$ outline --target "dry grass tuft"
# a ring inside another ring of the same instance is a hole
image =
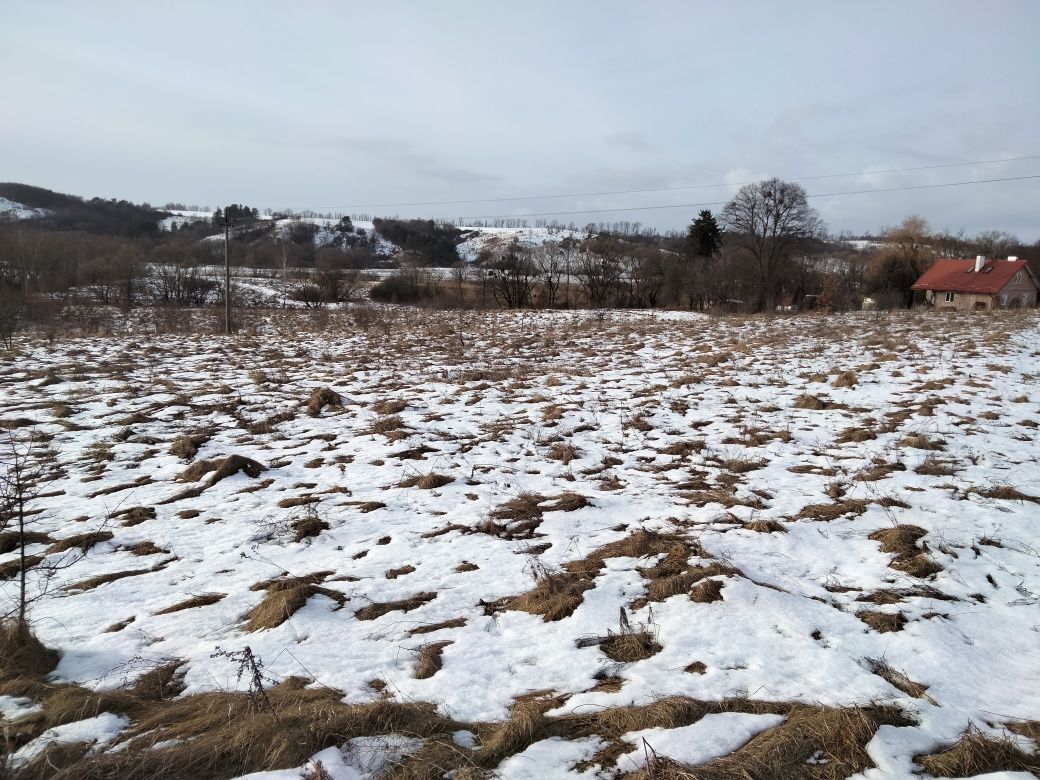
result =
[[[374,620],[390,612],[397,611],[407,612],[416,609],[433,600],[438,596],[436,592],[423,592],[406,599],[388,602],[375,602],[355,612],[355,618],[359,620]]]
[[[155,508],[139,506],[140,507],[133,507],[114,513],[113,518],[122,518],[122,527],[132,527],[152,519],[156,519],[157,514]]]
[[[158,564],[148,569],[127,570],[90,577],[67,586],[68,591],[83,592],[94,589],[102,585],[125,578],[143,575],[157,571],[164,566],[162,564]]]
[[[233,454],[220,459],[196,461],[179,475],[177,479],[184,482],[197,482],[205,476],[210,475],[208,484],[212,485],[239,472],[244,472],[249,478],[256,478],[267,468],[262,464],[249,458],[237,454]]]
[[[310,416],[317,417],[325,407],[330,406],[336,407],[341,406],[342,401],[340,395],[328,387],[317,388],[311,392],[305,405]]]
[[[292,526],[295,542],[300,542],[305,539],[318,536],[321,532],[330,528],[328,523],[315,513],[309,513],[293,521]]]
[[[398,484],[399,487],[405,488],[416,487],[426,490],[439,488],[453,482],[455,478],[431,472],[423,475],[417,475],[403,479]]]
[[[398,399],[385,399],[372,404],[371,409],[374,413],[381,416],[398,414],[403,411],[408,406],[405,401]]]
[[[568,464],[572,461],[579,458],[581,454],[579,450],[574,446],[565,442],[557,442],[550,447],[547,453],[549,459]]]
[[[606,656],[612,660],[623,663],[631,663],[649,658],[661,651],[661,647],[653,635],[648,632],[640,632],[636,633],[625,633],[608,637],[600,642],[599,646]]]
[[[412,573],[417,569],[411,565],[404,565],[406,566],[391,569],[384,573],[387,579],[395,579],[401,576]]]
[[[414,628],[409,631],[409,636],[421,635],[435,632],[441,630],[451,628],[457,628],[465,626],[467,622],[465,618],[456,618],[436,623],[422,625]]]
[[[199,449],[207,443],[211,437],[211,433],[202,433],[178,436],[171,445],[169,450],[170,454],[185,460],[190,460],[195,457]]]
[[[416,679],[427,679],[431,677],[442,668],[442,659],[443,649],[453,642],[446,640],[423,645],[418,651],[414,675]]]
[[[348,599],[342,593],[317,585],[324,577],[324,573],[304,577],[278,579],[252,586],[253,590],[264,588],[266,595],[247,615],[246,632],[252,632],[274,628],[282,624],[306,604],[313,595],[324,595],[341,605]]]
[[[985,734],[972,725],[956,743],[936,753],[916,756],[914,760],[929,774],[940,777],[964,777],[997,772],[1029,772],[1040,777],[1040,758],[1023,753],[1010,736],[997,737]]]
[[[44,647],[28,628],[14,621],[0,622],[0,684],[20,678],[42,678],[54,670],[59,660],[57,653]]]
[[[915,473],[923,475],[934,476],[952,476],[956,474],[955,462],[931,456],[929,456],[920,464],[914,469]]]
[[[541,616],[545,622],[557,621],[570,616],[583,601],[585,591],[595,586],[593,581],[568,572],[541,571],[534,587],[525,593],[484,604],[486,613],[491,614],[502,609],[522,611]]]
[[[870,502],[857,499],[847,499],[830,504],[810,504],[802,508],[796,516],[797,519],[807,519],[822,522],[829,522],[849,514],[857,516],[866,512]]]
[[[796,397],[793,404],[793,408],[812,410],[825,410],[833,407],[833,403],[816,395],[805,393]]]
[[[896,555],[889,567],[916,577],[924,578],[943,570],[941,566],[926,554],[925,549],[918,546],[918,540],[927,534],[925,529],[911,525],[898,525],[892,528],[882,529],[869,534],[868,539],[881,542],[881,551]]]
[[[162,615],[169,614],[189,609],[207,606],[218,602],[225,598],[227,594],[217,593],[212,593],[208,594],[201,594],[158,611],[154,615]]]
[[[966,492],[973,493],[988,498],[1002,500],[1031,502],[1040,504],[1040,497],[1026,494],[1009,485],[1000,485],[987,488],[972,487]]]
[[[935,451],[942,450],[946,444],[941,440],[933,440],[922,434],[912,434],[905,437],[898,442],[899,446],[928,451]]]
[[[898,690],[912,697],[929,701],[935,703],[927,694],[928,687],[912,680],[904,673],[895,669],[881,659],[867,659],[867,663],[871,671],[885,680]]]
[[[15,531],[0,532],[0,554],[6,554],[19,549],[20,543],[20,537],[19,532]],[[49,543],[52,541],[51,537],[45,533],[30,531],[25,531],[25,541],[27,546],[32,544]]]
[[[704,579],[692,589],[689,595],[690,600],[697,603],[712,603],[723,599],[722,593],[723,585],[723,581],[716,579]]]
[[[47,550],[48,554],[65,552],[72,549],[78,549],[85,554],[88,551],[94,546],[100,543],[111,540],[114,536],[113,532],[105,531],[95,531],[64,538],[53,543]]]
[[[890,613],[872,610],[863,610],[855,614],[857,618],[879,633],[897,632],[902,630],[908,621],[901,612]]]
[[[744,529],[762,533],[770,533],[774,532],[787,533],[786,527],[781,523],[773,519],[761,518],[747,522],[743,526]]]
[[[896,708],[874,707],[840,709],[797,705],[790,710],[785,722],[756,736],[736,751],[695,767],[685,767],[671,761],[658,759],[628,777],[632,780],[811,780],[840,780],[874,766],[865,747],[881,725],[911,725],[907,718]]]
[[[839,388],[855,387],[858,383],[858,376],[854,371],[848,370],[837,375],[832,383],[832,386]]]

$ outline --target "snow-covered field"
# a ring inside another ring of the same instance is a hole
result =
[[[1025,757],[1036,749],[1021,722],[1040,720],[1040,483],[1040,320],[1035,312],[953,316],[903,314],[769,320],[584,313],[430,313],[402,310],[371,328],[339,311],[316,333],[292,312],[273,314],[264,326],[232,338],[139,335],[30,344],[3,361],[1,424],[19,434],[42,433],[53,478],[34,505],[33,528],[50,536],[28,549],[46,565],[55,541],[93,532],[83,559],[59,571],[31,612],[35,632],[62,656],[50,679],[110,692],[161,665],[182,661],[183,699],[215,690],[246,690],[226,652],[252,648],[269,685],[294,675],[346,702],[432,703],[453,726],[444,731],[454,764],[416,771],[433,739],[404,730],[350,735],[312,748],[328,777],[429,776],[480,769],[508,778],[715,777],[732,763],[753,777],[906,777],[923,770],[913,759],[955,743],[970,726],[1005,739]],[[14,763],[28,761],[47,742],[98,737],[97,757],[131,754],[142,739],[174,751],[182,736],[143,734],[133,716],[109,707],[21,746]],[[841,753],[812,719],[867,712],[856,759]],[[44,706],[31,697],[0,697],[0,710],[16,723]],[[301,779],[315,764],[299,763],[257,776],[266,780]],[[755,767],[763,751],[782,763],[779,775]],[[0,583],[4,612],[16,596],[11,580]],[[500,746],[507,726],[519,734],[509,749]],[[703,774],[657,774],[683,765]]]

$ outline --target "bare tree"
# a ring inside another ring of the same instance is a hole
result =
[[[756,298],[754,309],[759,312],[771,309],[785,268],[802,241],[821,236],[825,231],[825,226],[817,211],[808,204],[806,192],[800,185],[773,178],[742,187],[722,211],[721,217],[730,241],[752,260],[756,273]]]
[[[543,243],[533,251],[533,259],[540,276],[543,293],[543,304],[549,308],[557,308],[559,301],[561,282],[566,269],[566,262],[568,258],[568,252],[559,241],[551,240]]]
[[[530,305],[533,283],[537,273],[535,264],[532,260],[529,250],[514,241],[499,258],[491,263],[493,285],[492,290],[497,302],[509,308],[523,308]]]

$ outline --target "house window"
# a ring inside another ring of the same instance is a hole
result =
[[[1023,280],[1023,272],[1019,271],[1014,275],[1013,282],[1016,284],[1020,284]]]
[[[1007,308],[1009,301],[1009,294],[1002,294],[1000,297],[1000,303],[1002,307]]]
[[[955,296],[954,292],[946,292],[945,295],[945,302],[949,303],[954,301],[954,296]]]
[[[1027,293],[1022,295],[1022,305],[1025,306],[1029,306],[1031,301],[1030,300],[1030,295]]]

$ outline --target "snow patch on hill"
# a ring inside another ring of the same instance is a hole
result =
[[[15,220],[34,219],[43,217],[48,213],[45,209],[39,208],[31,208],[19,203],[0,196],[0,220]]]

